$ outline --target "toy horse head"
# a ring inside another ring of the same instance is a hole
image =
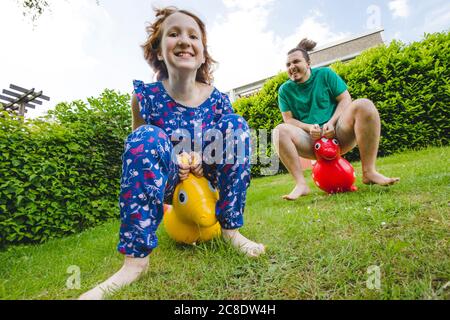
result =
[[[312,177],[316,185],[321,189],[330,194],[334,193],[352,191],[358,190],[356,186],[354,186],[355,178],[355,173],[351,164],[340,155],[340,147],[337,139],[328,139],[324,137],[315,141],[314,148],[317,161],[312,170]]]
[[[338,158],[340,155],[340,148],[338,140],[334,138],[333,139],[329,139],[325,137],[322,137],[322,138],[316,141],[314,145],[314,151],[317,159],[320,160],[318,159],[332,160]]]
[[[216,217],[216,203],[219,198],[219,193],[205,177],[198,178],[190,173],[188,179],[183,181],[177,185],[174,193],[172,206],[164,205],[165,210],[163,219],[166,231],[171,238],[178,242],[190,244],[207,241],[220,235],[221,231],[221,227]]]
[[[217,222],[215,213],[216,211],[216,203],[219,197],[218,191],[216,190],[206,178],[198,178],[191,174],[190,173],[188,179],[177,185],[174,194],[172,206],[178,217],[185,223],[194,223],[201,227],[209,227],[213,225]]]

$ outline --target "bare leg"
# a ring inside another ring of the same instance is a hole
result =
[[[257,257],[265,252],[265,248],[263,244],[253,242],[245,237],[240,233],[238,229],[222,229],[222,236],[225,240],[230,242],[232,246],[236,248],[245,254],[250,257]]]
[[[273,136],[273,144],[282,162],[293,177],[295,181],[296,185],[290,194],[282,196],[283,199],[288,200],[294,200],[300,197],[309,194],[310,190],[304,177],[299,157],[300,154],[305,157],[314,159],[314,155],[312,149],[312,143],[306,132],[299,128],[288,124],[281,124],[274,129]]]
[[[353,102],[344,112],[338,121],[337,126],[337,137],[343,146],[342,151],[345,153],[354,146],[355,139],[359,147],[363,174],[363,183],[368,184],[376,184],[384,186],[392,185],[400,180],[399,178],[389,178],[377,172],[375,164],[377,156],[381,130],[380,118],[377,110],[374,104],[369,99],[358,99]]]
[[[116,273],[108,279],[94,288],[87,292],[81,295],[78,299],[81,300],[99,300],[103,299],[105,294],[111,293],[117,290],[126,285],[130,284],[139,278],[139,276],[147,270],[149,258],[148,257],[142,258],[136,258],[126,257],[123,265],[121,269]]]

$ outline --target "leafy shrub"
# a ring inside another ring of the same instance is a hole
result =
[[[110,218],[118,217],[117,203],[121,164],[121,155],[124,139],[130,126],[129,95],[121,95],[107,89],[99,98],[89,98],[89,105],[79,101],[59,104],[46,118],[24,122],[15,120],[6,114],[0,120],[0,246],[13,243],[42,242],[48,239],[77,232],[88,227],[94,226]]]
[[[282,123],[282,118],[281,113],[278,107],[278,88],[288,79],[287,72],[282,72],[264,83],[263,88],[255,95],[238,99],[233,104],[234,111],[239,114],[247,120],[250,128],[255,130],[266,129],[268,135],[267,140],[268,146],[264,154],[261,154],[260,149],[262,152],[259,136],[253,137],[256,141],[253,141],[253,145],[257,148],[251,151],[257,154],[258,158],[263,157],[268,158],[275,154],[271,147],[271,130],[281,123]],[[258,163],[252,164],[252,175],[257,176],[261,175],[261,169],[265,167],[259,160]],[[284,168],[281,163],[280,161],[281,168]]]
[[[330,66],[347,82],[352,99],[367,98],[375,102],[380,114],[382,135],[380,142],[379,155],[384,156],[407,149],[416,149],[431,145],[448,145],[450,128],[449,116],[450,94],[450,79],[448,70],[450,69],[450,32],[427,34],[421,42],[414,42],[408,45],[395,40],[388,46],[383,45],[367,50],[355,59],[348,62],[339,62]],[[286,73],[282,72],[265,83],[263,89],[252,97],[239,99],[233,103],[234,109],[247,120],[251,128],[256,129],[262,128],[272,129],[282,121],[277,101],[279,86],[288,79]],[[358,147],[345,155],[348,160],[359,160]],[[253,175],[260,175],[261,165],[253,165],[252,171]]]
[[[449,75],[450,61],[450,32],[426,35],[423,41],[406,45],[398,41],[393,41],[388,47],[382,46],[368,50],[354,60],[347,63],[336,63],[332,67],[346,82],[353,98],[367,98],[373,100],[379,111],[381,120],[382,134],[380,142],[379,155],[384,156],[407,149],[416,149],[431,145],[448,145],[450,124],[448,120],[449,116],[450,94],[450,79]],[[359,158],[359,153],[355,150],[348,154],[347,158],[354,160]]]

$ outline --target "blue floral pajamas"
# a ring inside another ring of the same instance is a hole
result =
[[[216,215],[221,226],[226,229],[234,229],[243,226],[243,214],[246,198],[246,191],[250,183],[250,135],[248,125],[242,117],[234,114],[228,97],[215,89],[206,101],[196,108],[188,108],[177,103],[168,95],[161,82],[145,84],[141,81],[134,81],[134,91],[139,102],[140,112],[147,125],[141,126],[129,135],[125,142],[125,150],[122,157],[123,163],[119,204],[121,217],[120,238],[118,251],[130,257],[146,257],[157,245],[158,241],[156,231],[163,217],[163,203],[171,203],[175,187],[179,182],[178,167],[173,156],[181,150],[202,152],[214,149],[221,154],[211,153],[210,158],[206,159],[208,151],[204,155],[203,168],[205,177],[219,190],[219,200],[216,205]],[[212,139],[207,134],[221,132],[224,141]],[[212,163],[211,157],[222,160]]]

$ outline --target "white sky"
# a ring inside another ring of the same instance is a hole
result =
[[[270,76],[284,69],[285,54],[305,36],[317,41],[319,47],[343,38],[363,33],[374,27],[384,27],[383,37],[386,43],[395,38],[407,42],[421,40],[423,33],[450,30],[450,3],[446,0],[362,0],[358,1],[346,0],[337,1],[327,0],[178,0],[171,1],[159,0],[100,0],[100,6],[93,0],[47,0],[51,5],[51,10],[44,13],[34,28],[28,18],[24,18],[16,0],[0,0],[0,89],[8,89],[10,83],[42,91],[52,100],[28,112],[28,116],[34,117],[42,114],[59,102],[97,96],[106,88],[132,93],[132,79],[140,79],[150,83],[153,79],[153,73],[143,58],[140,46],[146,39],[145,24],[154,18],[152,5],[159,6],[173,5],[193,11],[207,24],[209,53],[220,63],[215,75],[215,86],[222,91]]]

